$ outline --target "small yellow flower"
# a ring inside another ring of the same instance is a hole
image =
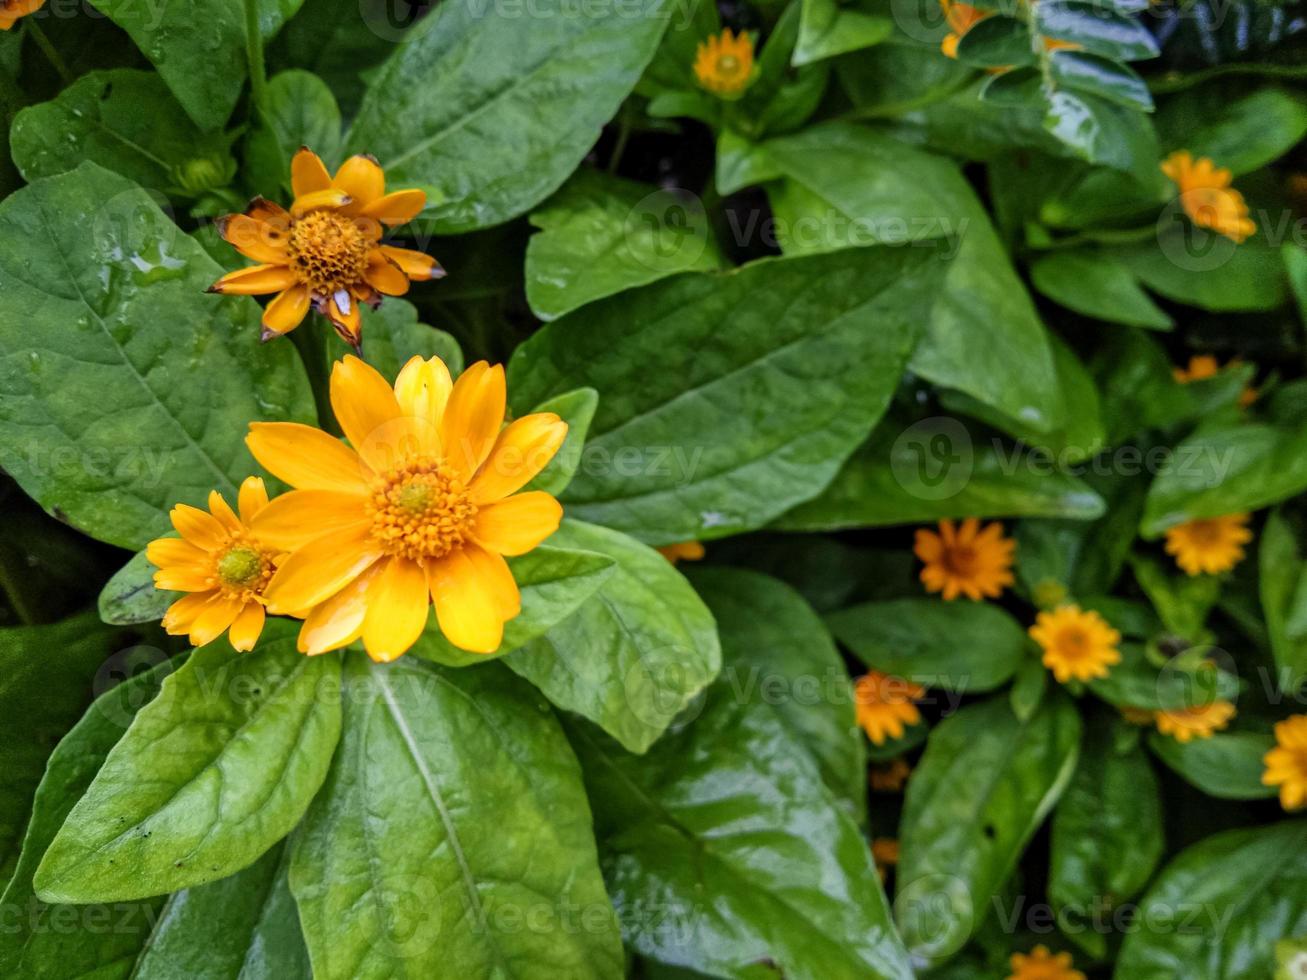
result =
[[[1119,712],[1123,720],[1132,725],[1141,726],[1148,726],[1154,724],[1155,714],[1153,710],[1126,705],[1119,707]]]
[[[259,264],[227,274],[210,287],[211,292],[242,295],[278,294],[265,308],[262,319],[264,341],[289,332],[301,323],[311,307],[327,317],[344,340],[358,349],[361,341],[359,303],[377,307],[384,295],[397,296],[407,292],[410,282],[442,278],[445,270],[427,254],[381,243],[383,226],[403,225],[417,216],[425,205],[425,192],[414,189],[386,193],[384,171],[371,156],[359,155],[348,158],[332,177],[315,153],[304,147],[292,158],[291,175],[295,199],[289,211],[267,200],[256,198],[243,214],[223,217],[217,226],[224,239]]]
[[[1156,712],[1155,723],[1158,731],[1182,743],[1187,743],[1195,738],[1208,739],[1215,732],[1225,729],[1236,714],[1235,706],[1228,701],[1215,700],[1204,704],[1182,709],[1166,709]]]
[[[1004,537],[1002,524],[994,522],[981,529],[978,518],[970,517],[957,528],[952,520],[940,521],[938,534],[925,529],[917,529],[913,553],[925,564],[920,576],[928,592],[941,592],[944,600],[953,600],[961,593],[974,601],[986,597],[997,598],[1005,587],[1014,583],[1011,570],[1015,541]]]
[[[871,849],[874,863],[878,874],[882,882],[886,879],[889,869],[896,866],[899,862],[900,854],[900,844],[898,840],[893,838],[875,838],[871,844]]]
[[[208,511],[182,504],[173,508],[169,518],[181,536],[155,539],[147,546],[147,557],[158,569],[153,579],[159,590],[189,593],[169,607],[162,624],[170,635],[188,635],[193,647],[205,646],[229,630],[229,642],[237,651],[250,651],[261,634],[265,620],[265,591],[274,571],[276,554],[249,526],[269,503],[263,480],[250,476],[239,488],[237,515],[218,491],[210,492]]]
[[[1041,611],[1028,633],[1043,649],[1042,662],[1062,684],[1072,680],[1086,681],[1107,676],[1110,667],[1122,661],[1117,648],[1122,636],[1095,611],[1084,611],[1074,604],[1068,604],[1051,611]]]
[[[990,11],[985,11],[957,0],[939,0],[950,32],[941,43],[941,50],[947,57],[956,59],[958,44],[962,37],[976,24],[990,15]]]
[[[1189,151],[1182,150],[1171,153],[1161,165],[1162,172],[1178,186],[1181,205],[1192,221],[1199,226],[1211,229],[1237,243],[1241,243],[1256,232],[1256,226],[1249,216],[1249,210],[1241,193],[1231,187],[1232,175],[1228,168],[1217,168],[1209,158],[1194,159]]]
[[[896,739],[903,736],[906,725],[915,725],[922,719],[914,700],[925,696],[925,688],[906,680],[876,671],[870,671],[855,681],[855,704],[856,720],[874,744],[881,745],[891,738]]]
[[[0,30],[7,31],[11,29],[16,21],[35,12],[44,6],[46,0],[0,0]]]
[[[871,766],[868,779],[871,790],[878,793],[897,793],[902,791],[911,772],[911,768],[905,759],[897,757],[884,766]]]
[[[1244,545],[1252,540],[1253,533],[1247,526],[1251,516],[1247,512],[1213,518],[1193,520],[1170,528],[1166,531],[1165,551],[1175,557],[1177,565],[1188,575],[1217,574],[1229,571],[1245,557]]]
[[[699,561],[705,556],[705,546],[699,541],[688,541],[661,547],[656,549],[670,562],[674,565],[683,560],[688,561]]]
[[[1186,384],[1199,380],[1215,377],[1222,369],[1216,358],[1210,355],[1195,355],[1190,358],[1187,367],[1173,367],[1173,374],[1176,381],[1182,384]],[[1240,393],[1239,406],[1246,408],[1255,402],[1259,396],[1257,390],[1250,386]],[[1237,358],[1228,363],[1225,368],[1237,366],[1239,362]]]
[[[727,27],[718,35],[713,35],[698,44],[693,69],[699,84],[706,90],[720,97],[730,99],[740,97],[752,81],[754,65],[754,41],[747,32],[734,33]]]
[[[1074,968],[1071,954],[1067,952],[1053,954],[1042,944],[1034,947],[1029,954],[1014,953],[1010,958],[1011,973],[1006,980],[1086,980],[1085,974]]]
[[[400,372],[393,389],[379,372],[356,357],[336,363],[329,382],[332,410],[351,447],[317,429],[296,423],[253,423],[246,441],[255,457],[270,472],[297,489],[276,498],[253,522],[254,533],[288,553],[265,590],[269,612],[304,616],[298,647],[312,656],[359,640],[373,659],[387,662],[404,654],[423,633],[432,601],[440,628],[453,645],[472,652],[491,653],[501,645],[504,624],[520,612],[520,593],[504,557],[530,552],[559,527],[563,509],[551,495],[540,491],[517,493],[550,461],[564,440],[568,425],[552,412],[526,415],[503,428],[506,400],[504,369],[478,361],[454,382],[441,359],[413,357]]]
[[[1285,810],[1297,810],[1307,804],[1307,715],[1297,715],[1276,724],[1275,731],[1277,746],[1264,756],[1265,771],[1262,777],[1262,784],[1269,786],[1279,786],[1280,802]]]

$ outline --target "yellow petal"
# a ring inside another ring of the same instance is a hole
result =
[[[290,213],[279,204],[261,197],[256,197],[249,202],[244,214],[245,216],[268,224],[278,229],[285,230],[289,228],[290,220]]]
[[[223,497],[217,490],[210,492],[208,499],[209,510],[223,525],[228,531],[239,532],[242,527],[239,519]]]
[[[284,228],[244,215],[227,215],[217,221],[217,229],[222,237],[244,255],[257,262],[278,265],[286,265],[288,261],[287,245],[288,239]]]
[[[159,569],[172,565],[197,565],[207,560],[207,552],[196,546],[180,538],[165,537],[154,540],[147,545],[146,554],[148,560]]]
[[[161,569],[154,574],[153,579],[156,588],[163,591],[171,591],[195,593],[211,591],[216,586],[207,567],[200,565],[181,565],[175,564]]]
[[[298,650],[309,655],[316,655],[354,643],[361,634],[367,608],[367,595],[373,581],[385,566],[384,562],[378,561],[332,597],[313,608],[306,618],[298,639]]]
[[[340,337],[357,350],[361,343],[361,316],[357,299],[351,297],[350,293],[342,290],[332,296],[326,306],[326,314]]]
[[[326,533],[297,549],[286,558],[274,574],[265,591],[268,610],[275,614],[290,614],[313,607],[331,596],[350,582],[381,557],[381,552],[371,540],[371,522],[366,520],[353,525]]]
[[[296,284],[279,294],[268,304],[263,313],[261,323],[266,332],[281,335],[288,333],[301,323],[309,311],[311,295],[308,287],[303,284]]]
[[[556,499],[542,491],[533,491],[504,499],[481,508],[476,515],[476,523],[473,533],[476,540],[488,549],[502,555],[520,555],[532,550],[557,529],[564,511]]]
[[[348,195],[336,188],[329,188],[297,196],[291,207],[291,213],[293,217],[298,218],[311,211],[322,209],[339,209],[349,204],[351,200]]]
[[[177,531],[189,542],[207,551],[215,550],[223,545],[227,539],[227,533],[220,521],[207,512],[185,504],[178,504],[171,511],[170,518]]]
[[[376,259],[370,263],[364,274],[365,281],[383,294],[393,296],[404,295],[409,289],[409,279],[398,266],[385,257],[379,250],[373,252]]]
[[[395,383],[395,394],[402,414],[414,421],[413,428],[422,453],[434,453],[439,451],[439,427],[453,384],[448,368],[440,358],[434,356],[427,361],[415,355],[401,369]]]
[[[245,604],[240,599],[217,593],[200,611],[190,628],[190,641],[195,648],[204,646],[221,636],[231,625]]]
[[[266,617],[264,607],[256,602],[247,602],[230,627],[228,639],[234,649],[241,652],[247,652],[253,649],[262,631]]]
[[[251,423],[246,442],[252,454],[266,470],[292,486],[304,489],[320,489],[359,493],[368,492],[372,473],[354,451],[320,430],[298,423],[257,423]]]
[[[455,383],[442,419],[440,438],[446,460],[462,479],[468,480],[485,459],[494,443],[503,421],[506,404],[506,389],[502,366],[491,367],[484,360],[469,367]]]
[[[243,481],[239,489],[238,504],[241,520],[247,524],[269,503],[268,494],[264,482],[261,477],[250,476]]]
[[[464,551],[476,570],[476,574],[482,577],[487,584],[495,600],[496,606],[502,618],[506,621],[515,617],[521,612],[521,598],[519,589],[506,562],[502,556],[475,545],[465,545]]]
[[[335,189],[342,191],[350,197],[352,202],[352,210],[359,211],[376,202],[384,194],[385,188],[384,172],[375,159],[367,155],[353,155],[345,161],[337,171],[332,184]]]
[[[365,648],[370,657],[377,662],[391,662],[406,652],[421,636],[427,622],[429,601],[426,573],[419,563],[400,557],[394,557],[385,562],[385,568],[368,589],[367,608],[362,635]]]
[[[536,413],[516,420],[500,432],[490,454],[469,485],[473,500],[479,504],[500,499],[514,493],[536,476],[555,455],[566,437],[569,426],[553,413]]]
[[[264,264],[238,270],[223,276],[209,288],[210,292],[226,295],[258,295],[283,291],[296,283],[295,274],[285,265]]]
[[[217,589],[207,592],[189,594],[172,604],[166,612],[162,622],[164,629],[171,635],[186,635],[197,617],[206,607],[211,599],[218,595]]]
[[[401,413],[394,391],[378,371],[357,357],[347,355],[333,367],[330,382],[330,395],[333,411],[344,433],[360,456],[376,471],[383,472],[400,462],[406,452],[415,451],[417,447],[403,447],[403,436],[412,430],[401,422]]]
[[[428,582],[441,630],[450,642],[461,649],[478,653],[493,653],[501,645],[504,622],[495,590],[496,582],[478,571],[467,549],[459,549],[428,565]]]
[[[360,215],[374,218],[389,226],[401,225],[413,220],[424,209],[426,202],[426,193],[418,189],[405,189],[388,194],[378,198],[360,209]]]
[[[291,159],[291,177],[293,194],[297,198],[316,192],[326,190],[331,187],[331,176],[319,156],[306,147],[302,147]]]
[[[439,262],[424,252],[387,245],[382,245],[378,248],[387,258],[396,263],[408,278],[415,281],[425,281],[442,277],[446,274]]]
[[[337,530],[359,522],[366,517],[367,497],[361,494],[324,490],[294,490],[280,496],[267,505],[250,523],[250,530],[268,547],[284,550],[293,550],[333,530]]]

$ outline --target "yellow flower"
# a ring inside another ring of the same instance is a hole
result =
[[[1119,712],[1123,720],[1132,725],[1141,726],[1146,726],[1154,724],[1155,714],[1153,710],[1126,705],[1119,706]]]
[[[1186,367],[1173,367],[1173,374],[1176,381],[1183,384],[1216,376],[1222,370],[1216,358],[1210,355],[1193,355]],[[1252,386],[1245,388],[1239,397],[1239,406],[1246,408],[1258,399],[1258,391]],[[1235,366],[1240,362],[1236,359],[1228,363],[1227,368]]]
[[[1246,512],[1213,518],[1193,520],[1170,528],[1166,531],[1165,551],[1175,557],[1177,565],[1190,576],[1222,573],[1231,569],[1245,557],[1244,545],[1253,539],[1252,531],[1247,527],[1250,517]]]
[[[874,863],[882,882],[886,879],[888,871],[891,867],[898,866],[900,855],[900,844],[898,840],[893,838],[875,838],[871,844],[871,849]]]
[[[300,324],[311,307],[327,317],[343,339],[357,349],[361,343],[359,304],[379,305],[383,295],[399,296],[408,291],[409,283],[443,277],[444,269],[426,253],[380,243],[384,226],[403,225],[418,215],[426,203],[425,192],[414,189],[386,193],[384,171],[371,156],[357,155],[347,159],[332,177],[314,152],[302,147],[293,158],[291,168],[294,202],[289,210],[257,197],[243,214],[226,216],[217,223],[223,238],[258,264],[224,275],[209,289],[214,293],[245,295],[278,294],[265,308],[262,319],[264,340],[285,334]]]
[[[699,84],[708,91],[723,98],[738,98],[752,81],[754,64],[754,45],[752,37],[747,32],[734,33],[727,27],[718,35],[713,35],[698,44],[693,69]]]
[[[564,440],[568,425],[551,412],[527,415],[502,428],[506,401],[504,369],[478,361],[453,382],[442,360],[414,357],[402,368],[393,389],[375,369],[351,355],[335,365],[329,382],[333,412],[352,449],[319,429],[293,423],[252,423],[246,443],[266,470],[297,488],[273,501],[253,522],[255,534],[288,552],[265,591],[269,611],[305,617],[298,644],[302,652],[316,655],[361,639],[373,660],[390,661],[402,655],[423,633],[432,601],[440,628],[451,643],[469,652],[492,653],[501,643],[504,624],[520,612],[520,593],[504,557],[530,552],[558,528],[563,509],[551,495],[538,491],[516,493],[550,461]]]
[[[881,745],[891,738],[897,739],[903,736],[906,725],[915,725],[922,720],[918,709],[913,702],[925,695],[925,689],[906,680],[876,671],[870,671],[855,681],[855,704],[856,720],[873,743]]]
[[[1214,732],[1225,729],[1236,713],[1235,705],[1227,701],[1215,700],[1204,704],[1182,709],[1166,709],[1158,711],[1155,716],[1155,723],[1158,731],[1173,738],[1182,743],[1187,743],[1194,738],[1210,738]]]
[[[46,0],[0,0],[0,30],[9,31],[17,20],[38,10],[45,5]]]
[[[1007,980],[1086,980],[1085,974],[1074,968],[1071,954],[1067,952],[1052,954],[1043,944],[1035,946],[1029,954],[1014,953],[1010,958],[1011,972]]]
[[[666,559],[674,565],[682,560],[691,561],[699,561],[705,556],[705,549],[702,543],[697,541],[688,541],[661,547],[657,549]]]
[[[1040,612],[1028,633],[1043,649],[1042,662],[1062,684],[1072,680],[1086,681],[1107,676],[1111,666],[1120,662],[1121,656],[1117,648],[1121,638],[1119,632],[1113,628],[1095,611],[1084,611],[1072,603],[1050,611]]]
[[[948,57],[956,59],[958,44],[962,37],[977,23],[989,16],[989,12],[956,0],[939,0],[950,32],[941,43],[941,51]]]
[[[249,526],[269,503],[263,480],[250,476],[239,488],[237,515],[217,490],[210,493],[208,511],[179,503],[169,516],[180,536],[155,539],[147,546],[147,557],[158,569],[153,578],[159,590],[189,593],[169,607],[162,624],[170,635],[188,635],[193,647],[205,646],[229,630],[229,643],[238,651],[252,650],[265,624],[265,590],[273,574],[276,554]]]
[[[872,766],[869,772],[869,784],[873,792],[884,793],[896,793],[901,792],[911,772],[910,767],[906,760],[901,757],[897,757],[886,765],[882,766]]]
[[[1249,217],[1249,210],[1241,193],[1231,187],[1232,175],[1228,168],[1217,168],[1209,158],[1194,159],[1188,151],[1183,150],[1171,153],[1161,165],[1161,170],[1178,186],[1180,203],[1193,222],[1199,226],[1211,229],[1239,244],[1256,232],[1256,225]]]
[[[1279,786],[1280,801],[1285,810],[1296,810],[1307,804],[1307,715],[1297,715],[1276,724],[1275,731],[1277,746],[1264,756],[1265,771],[1262,777],[1262,784],[1269,786]]]
[[[951,519],[939,522],[939,534],[922,528],[916,531],[914,553],[925,565],[919,576],[929,592],[942,592],[944,600],[953,600],[961,593],[974,601],[986,597],[997,598],[1005,587],[1014,583],[1011,569],[1015,541],[1004,537],[1002,525],[996,521],[981,529],[978,518],[970,517],[957,529]]]

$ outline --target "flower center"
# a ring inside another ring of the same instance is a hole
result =
[[[317,294],[329,296],[362,280],[367,267],[371,243],[356,221],[329,210],[314,211],[295,221],[291,229],[288,243],[289,263],[299,280]]]
[[[969,545],[957,545],[946,550],[944,556],[944,561],[951,572],[960,577],[969,578],[976,573],[977,555],[975,548]]]
[[[236,538],[230,542],[227,548],[218,557],[215,568],[218,587],[229,594],[242,596],[247,599],[260,595],[270,579],[274,570],[271,558],[246,539]]]
[[[1220,543],[1221,537],[1219,525],[1215,521],[1197,520],[1190,525],[1189,532],[1194,543],[1202,547],[1211,547]]]
[[[466,541],[477,511],[462,481],[440,460],[425,457],[397,467],[380,480],[373,491],[369,503],[373,534],[387,553],[415,560],[442,557]]]
[[[1090,651],[1090,643],[1088,635],[1083,629],[1075,626],[1064,628],[1058,637],[1058,647],[1063,656],[1072,659],[1079,659],[1085,657]]]
[[[718,70],[725,75],[732,75],[739,69],[740,65],[739,59],[735,55],[729,54],[719,56],[718,63]]]

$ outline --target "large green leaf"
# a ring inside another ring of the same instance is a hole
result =
[[[1095,915],[1102,915],[1102,906],[1118,907],[1132,899],[1148,883],[1164,850],[1162,811],[1157,778],[1136,734],[1106,713],[1099,713],[1088,727],[1075,774],[1053,816],[1048,892],[1068,933],[1093,955],[1102,959],[1106,952],[1106,935],[1090,927]]]
[[[435,233],[458,233],[498,224],[525,212],[556,189],[576,168],[650,61],[667,22],[660,0],[641,0],[635,5],[570,5],[561,0],[540,0],[529,8],[464,0],[442,3],[401,43],[371,83],[347,141],[353,151],[375,153],[395,186],[418,185],[433,189],[422,219]]]
[[[901,856],[896,882],[895,913],[905,944],[918,962],[940,963],[959,951],[989,911],[990,903],[1015,866],[1028,840],[1063,792],[1075,769],[1080,737],[1080,717],[1069,697],[1052,691],[1024,723],[1015,716],[1004,696],[966,707],[931,730],[925,752],[908,785],[900,830]]]
[[[844,124],[830,124],[765,143],[767,155],[785,175],[785,180],[769,192],[781,245],[787,253],[805,253],[874,242],[899,244],[930,236],[956,236],[957,255],[948,272],[926,334],[911,363],[912,371],[939,385],[963,391],[1011,419],[1044,433],[1065,424],[1062,396],[1044,329],[979,200],[956,166],[871,130]]]
[[[1126,267],[1111,256],[1088,249],[1050,253],[1036,260],[1031,267],[1032,282],[1040,292],[1061,305],[1084,315],[1115,323],[1157,330],[1169,330],[1173,325],[1172,318],[1157,306]]]
[[[789,726],[758,690],[742,696],[731,680],[748,672],[748,660],[731,654],[721,678],[710,686],[694,720],[662,739],[642,758],[633,757],[584,721],[569,727],[592,800],[606,879],[630,949],[653,959],[717,976],[749,980],[771,974],[799,980],[898,979],[913,976],[896,934],[863,837],[824,784],[819,770]]]
[[[1159,224],[1156,236],[1141,244],[1120,247],[1110,252],[1150,289],[1171,300],[1215,312],[1258,312],[1276,310],[1288,297],[1287,279],[1279,250],[1269,243],[1278,232],[1274,226],[1260,227],[1256,235],[1237,245],[1230,239],[1193,224],[1176,199],[1172,201]]]
[[[0,881],[5,881],[17,860],[32,798],[45,770],[48,755],[93,698],[93,683],[97,670],[114,650],[121,634],[98,623],[94,614],[83,614],[55,625],[0,629]]]
[[[611,558],[613,572],[577,610],[505,660],[510,668],[536,685],[558,706],[580,714],[599,724],[632,752],[644,752],[720,669],[721,652],[713,617],[692,588],[662,555],[618,531],[567,519],[551,542]]]
[[[270,38],[295,11],[303,0],[153,0],[148,4],[133,0],[100,0],[95,8],[124,29],[156,68],[189,116],[204,130],[222,128],[235,106],[243,88],[247,65],[246,6],[253,2],[262,39]]]
[[[140,712],[52,843],[36,874],[36,892],[47,902],[117,902],[153,896],[221,879],[250,865],[293,829],[322,783],[340,730],[339,654],[308,658],[296,652],[294,624],[271,620],[256,651],[237,655],[222,641],[199,650],[165,682],[160,696]]]
[[[1187,149],[1196,157],[1210,157],[1216,166],[1230,169],[1236,177],[1269,164],[1295,146],[1307,133],[1307,107],[1297,92],[1266,82],[1239,82],[1224,78],[1199,85],[1173,95],[1162,102],[1157,117],[1159,136],[1168,150]]]
[[[586,384],[601,395],[582,467],[563,496],[572,515],[627,532],[654,545],[719,537],[758,527],[821,489],[885,410],[947,266],[938,247],[870,248],[792,259],[759,261],[729,274],[688,273],[596,303],[547,325],[517,350],[509,366],[515,407],[522,411],[551,395]]]
[[[1277,509],[1268,518],[1261,532],[1258,547],[1260,599],[1272,651],[1279,673],[1276,686],[1285,691],[1295,690],[1307,675],[1307,550],[1300,533],[1301,524],[1293,521],[1283,509]]]
[[[719,269],[725,264],[701,202],[695,196],[620,179],[583,167],[542,207],[531,215],[531,223],[541,230],[531,238],[526,251],[526,293],[533,312],[543,320],[552,320],[592,301],[684,271]]]
[[[1153,753],[1182,778],[1209,796],[1219,799],[1252,800],[1273,798],[1278,795],[1277,789],[1261,782],[1265,771],[1264,756],[1277,745],[1275,738],[1270,732],[1217,732],[1207,738],[1195,738],[1186,743],[1156,732],[1149,734],[1148,743]]]
[[[1115,980],[1263,980],[1273,972],[1275,940],[1302,936],[1307,929],[1307,821],[1300,820],[1218,834],[1185,850],[1170,864],[1140,904],[1139,918],[1156,927],[1132,930],[1126,938],[1115,974]]]
[[[89,163],[69,173],[37,182],[0,203],[0,383],[7,395],[0,409],[0,465],[46,509],[96,538],[135,550],[169,528],[167,512],[176,501],[198,504],[216,487],[234,503],[236,484],[255,467],[243,441],[250,420],[313,420],[314,414],[307,378],[291,344],[260,344],[256,304],[246,298],[220,298],[203,292],[223,271],[161,212],[148,194],[123,178]]]
[[[852,690],[843,661],[825,626],[800,594],[774,578],[744,569],[706,567],[693,569],[689,576],[715,616],[724,649],[733,663],[733,676],[727,679],[741,696],[757,694],[774,708],[797,742],[805,746],[817,763],[826,786],[860,823],[865,822],[867,803],[865,739],[855,720]]]
[[[402,976],[621,978],[624,967],[618,929],[599,871],[590,816],[576,762],[553,716],[528,687],[498,665],[452,672],[409,658],[387,667],[353,654],[346,661],[345,731],[329,778],[296,839],[291,878],[317,980]]]
[[[1012,616],[994,604],[965,601],[945,601],[934,598],[907,598],[860,604],[827,616],[827,622],[836,637],[870,667],[931,687],[967,693],[990,691],[1009,680],[1028,653],[1026,632]]]
[[[266,96],[254,126],[245,140],[242,178],[246,186],[262,196],[288,199],[291,193],[290,164],[295,152],[305,145],[316,152],[330,167],[335,165],[342,136],[340,110],[330,89],[324,81],[308,71],[293,69],[281,72],[269,80]]]

